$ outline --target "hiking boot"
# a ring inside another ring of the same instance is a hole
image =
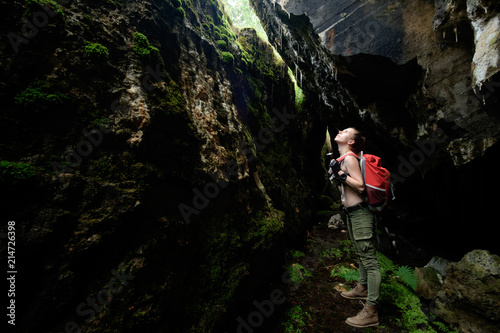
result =
[[[351,326],[362,328],[374,326],[378,326],[379,324],[378,317],[378,313],[376,307],[368,304],[364,304],[363,309],[354,317],[347,318],[346,323]],[[363,304],[362,302],[359,303]]]
[[[367,298],[368,291],[367,290],[367,286],[362,284],[358,282],[355,287],[350,291],[346,291],[341,293],[341,296],[348,299],[361,299],[366,300]]]

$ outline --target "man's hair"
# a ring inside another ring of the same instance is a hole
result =
[[[352,149],[354,153],[359,154],[360,152],[365,150],[365,146],[366,138],[362,136],[361,135],[361,134],[357,129],[352,127],[353,131],[352,132],[352,138],[350,139],[354,140],[354,144],[352,144],[351,149]]]

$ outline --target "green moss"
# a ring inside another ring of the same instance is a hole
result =
[[[347,281],[358,281],[359,279],[359,272],[357,269],[349,268],[343,265],[338,265],[332,269],[330,273],[330,277],[339,277],[344,279]]]
[[[274,237],[284,230],[284,212],[283,212],[273,208],[268,211],[258,211],[250,218],[250,224],[245,241],[249,243],[253,249],[261,248],[265,248],[272,246]]]
[[[106,179],[107,178],[111,175],[111,172],[112,166],[109,160],[105,158],[101,158],[93,164],[91,171],[91,174],[98,177]]]
[[[273,237],[283,229],[283,213],[277,210],[261,211],[250,217],[243,214],[238,210],[222,218],[213,218],[204,224],[205,229],[202,253],[204,260],[201,271],[200,278],[203,283],[203,293],[210,302],[204,302],[202,309],[196,309],[204,314],[202,322],[212,323],[223,314],[224,309],[234,297],[234,293],[240,285],[241,279],[248,275],[251,266],[244,259],[255,252],[274,245]]]
[[[61,7],[56,1],[52,0],[25,0],[26,4],[27,4],[28,8],[26,15],[32,15],[40,10],[40,6],[42,7],[46,7],[58,14],[60,14],[64,17],[64,14]]]
[[[106,127],[110,127],[111,123],[111,120],[106,116],[100,115],[99,117],[92,120],[91,123],[91,127],[93,128]]]
[[[343,240],[321,250],[320,256],[326,258],[342,258],[346,261],[354,259],[355,254],[354,249],[350,240]],[[317,244],[316,247],[319,247],[323,244]]]
[[[61,105],[70,99],[67,95],[60,92],[54,91],[54,87],[50,84],[40,80],[36,80],[24,90],[16,95],[14,98],[14,103],[19,105],[31,111],[43,110],[44,111],[49,109],[55,106]]]
[[[105,59],[109,58],[109,53],[108,48],[98,43],[93,43],[87,42],[85,46],[85,50],[88,56],[89,56],[96,59]]]
[[[153,55],[160,57],[159,50],[155,47],[151,45],[147,37],[143,34],[139,32],[135,32],[133,35],[134,47],[135,52],[139,57],[144,58],[149,57]]]
[[[236,36],[233,31],[230,27],[228,23],[225,24],[227,25],[223,25],[217,26],[218,35],[222,38],[220,39],[232,40],[236,40]]]
[[[86,13],[82,13],[82,16],[84,20],[85,21],[89,22],[89,23],[93,21],[92,17],[88,14]],[[89,26],[85,23],[82,23],[86,26]]]
[[[300,305],[295,305],[289,309],[287,313],[288,320],[282,324],[285,333],[299,333],[304,332],[301,330],[306,330],[308,326],[308,322],[310,322],[312,318],[310,314],[302,309]]]
[[[35,168],[31,165],[27,163],[20,162],[0,161],[0,179],[11,183],[15,183],[19,181],[24,181],[35,177],[36,173]]]
[[[288,73],[294,84],[295,96],[295,104],[298,111],[302,110],[305,100],[305,96],[302,89],[299,86],[295,77],[295,76],[290,68],[288,68]]]
[[[121,154],[103,154],[100,152],[96,152],[96,155],[92,155],[88,158],[81,173],[85,173],[91,176],[91,178],[99,182],[103,180],[115,183],[126,181],[138,181],[138,182],[133,189],[123,189],[123,193],[127,196],[132,195],[140,195],[141,191],[143,190],[139,184],[140,182],[140,175],[136,173],[137,164],[134,155],[125,152]],[[129,167],[134,164],[134,167]],[[94,218],[101,218],[97,216]]]
[[[427,316],[423,312],[421,309],[420,299],[408,288],[394,280],[388,280],[382,283],[380,292],[381,294],[381,302],[385,304],[382,306],[396,307],[398,311],[393,320],[406,332],[437,332],[430,327]]]
[[[288,269],[290,282],[294,285],[298,285],[302,283],[303,281],[312,276],[312,273],[305,268],[300,264],[298,263],[293,263]]]
[[[220,218],[215,218],[205,222],[205,230],[202,243],[203,249],[200,253],[203,253],[203,261],[199,268],[201,268],[199,278],[203,287],[200,289],[199,296],[201,300],[198,305],[193,311],[200,314],[200,322],[209,327],[214,323],[220,320],[225,311],[225,307],[231,302],[242,278],[248,273],[248,265],[242,259],[246,250],[244,243],[244,239],[240,236],[240,232],[239,228],[246,222],[231,214]]]
[[[168,114],[180,114],[186,112],[186,101],[184,98],[181,87],[174,81],[170,79],[168,80],[167,93],[161,101],[161,107],[163,111]]]
[[[226,64],[234,64],[235,59],[233,55],[229,52],[222,52],[222,56],[223,60]]]
[[[422,305],[419,298],[414,292],[415,282],[415,278],[414,271],[406,266],[399,266],[395,264],[388,258],[381,253],[377,253],[377,257],[379,262],[382,278],[382,282],[380,292],[380,299],[381,305],[391,317],[386,321],[394,322],[405,332],[436,332],[431,326],[427,317],[421,309]],[[335,266],[330,273],[330,277],[339,277],[348,281],[357,281],[359,277],[359,270],[348,267],[344,263]],[[342,253],[338,253],[343,257]],[[339,246],[339,249],[343,247]]]
[[[186,17],[186,13],[184,9],[181,7],[177,8],[176,7],[176,12],[178,16],[182,17],[184,19]]]
[[[170,0],[171,5],[176,8],[181,7],[182,5],[182,0]]]
[[[282,62],[276,55],[272,47],[260,38],[259,38],[254,29],[248,29],[240,34],[237,41],[237,45],[240,47],[242,54],[242,61],[250,72],[256,72],[256,76],[260,77],[264,77],[275,81],[280,75],[282,71]]]
[[[217,43],[218,47],[223,50],[226,50],[227,49],[227,45],[228,45],[226,41],[224,40],[218,40]]]
[[[421,309],[421,304],[420,300],[414,291],[416,284],[416,280],[413,269],[411,269],[406,266],[399,266],[394,263],[388,258],[378,251],[377,256],[380,265],[382,280],[380,295],[382,306],[389,308],[395,308],[394,315],[394,321],[406,332],[435,332],[435,330],[431,327],[427,317]]]
[[[189,14],[189,16],[198,21],[198,26],[194,26],[194,29],[198,30],[201,26],[201,32],[208,40],[212,40],[215,44],[219,45],[219,41],[225,41],[228,46],[231,42],[237,40],[228,18],[223,11],[217,1],[212,1],[209,3],[199,1],[185,0],[182,6]]]
[[[62,103],[63,97],[58,94],[54,94],[46,93],[42,91],[37,87],[33,88],[29,87],[17,95],[15,99],[16,104],[20,104],[26,106],[30,104],[35,104],[38,102],[46,102],[51,103],[58,104]]]

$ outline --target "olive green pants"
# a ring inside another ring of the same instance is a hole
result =
[[[372,213],[368,207],[363,208],[352,212],[346,212],[347,218],[347,225],[350,238],[354,246],[355,251],[359,257],[359,282],[367,286],[368,291],[367,304],[372,305],[377,305],[380,291],[381,277],[379,265],[376,253],[375,219]]]

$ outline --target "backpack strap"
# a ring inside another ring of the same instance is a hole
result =
[[[343,155],[336,159],[340,163],[342,163],[347,156],[353,156],[357,158],[358,162],[358,164],[361,160],[361,158],[359,156],[352,152],[349,152]],[[341,194],[342,198],[344,198],[345,192],[344,188],[344,184],[342,182],[341,184]],[[363,176],[363,180],[364,182],[364,178]],[[360,167],[361,169],[361,164]]]
[[[360,157],[354,153],[353,152],[349,152],[341,156],[336,160],[340,162],[341,162],[348,156],[353,156],[357,158],[359,162],[360,158]]]

